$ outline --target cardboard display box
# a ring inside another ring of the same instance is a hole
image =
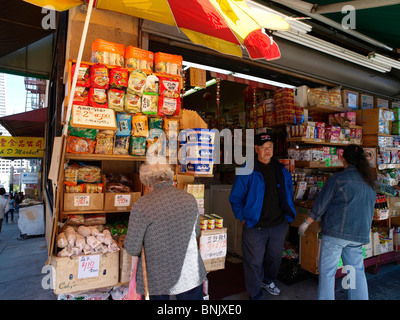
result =
[[[380,108],[381,109],[376,109],[356,110],[356,119],[357,125],[363,126],[363,136],[371,134],[375,135],[380,133],[385,134],[390,134],[391,130],[391,120],[385,119],[383,118],[382,113],[384,110],[388,110],[390,109]],[[380,121],[384,121],[388,122],[387,132],[382,132],[382,126],[380,126]]]
[[[109,253],[77,256],[72,258],[68,257],[59,257],[53,256],[52,263],[55,272],[54,285],[54,294],[68,293],[82,291],[86,291],[98,288],[112,286],[117,284],[119,279],[119,259],[120,251]]]
[[[122,283],[129,282],[130,280],[131,275],[132,271],[132,256],[128,254],[125,248],[121,248],[120,253],[120,272],[119,281]]]
[[[389,214],[390,217],[399,216],[400,216],[400,197],[392,197],[388,196],[387,199],[388,200]]]
[[[389,234],[389,238],[391,238],[391,240],[385,244],[381,244],[379,240],[379,235],[377,232],[373,232],[372,235],[373,250],[373,254],[374,256],[385,253],[393,251],[393,229],[387,229],[387,230]]]
[[[64,193],[64,211],[86,211],[103,210],[104,204],[104,193]]]
[[[105,193],[104,210],[107,211],[130,211],[131,208],[134,202],[138,200],[141,196],[141,192],[132,192],[128,193]]]
[[[212,271],[223,269],[225,268],[225,262],[227,250],[227,228],[221,228],[223,229],[202,230],[200,236],[199,244],[200,252],[202,258],[207,272]]]

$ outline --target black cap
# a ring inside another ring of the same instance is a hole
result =
[[[271,141],[271,142],[275,143],[275,138],[273,134],[269,133],[258,133],[260,134],[256,134],[254,140],[254,144],[258,146],[262,146],[265,142]]]

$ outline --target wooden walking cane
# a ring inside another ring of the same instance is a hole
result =
[[[144,246],[142,247],[141,256],[142,262],[143,276],[144,286],[145,296],[145,300],[149,300],[149,292],[148,288],[147,273],[146,261],[145,254]]]

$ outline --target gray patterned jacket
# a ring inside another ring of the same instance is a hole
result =
[[[193,195],[173,187],[172,182],[164,182],[156,185],[153,191],[137,200],[132,207],[130,215],[128,231],[124,243],[127,252],[133,256],[140,256],[142,245],[144,243],[147,267],[148,286],[150,295],[175,295],[185,292],[198,286],[205,280],[206,272],[197,244],[197,238],[200,233],[197,204]],[[143,275],[141,259],[139,258],[137,273],[137,291],[140,294],[144,295]]]

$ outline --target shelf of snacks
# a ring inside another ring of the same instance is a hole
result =
[[[343,166],[341,165],[335,164],[337,165],[328,165],[327,162],[323,161],[304,161],[298,160],[300,161],[295,161],[295,166],[301,168],[322,168],[326,169],[331,168],[333,169],[338,168],[343,168]]]
[[[287,138],[286,141],[289,142],[298,142],[308,144],[328,145],[335,146],[333,145],[340,146],[344,146],[352,144],[362,145],[362,141],[340,141],[332,140],[328,141],[324,139],[313,138],[299,137],[296,137],[292,138]]]

